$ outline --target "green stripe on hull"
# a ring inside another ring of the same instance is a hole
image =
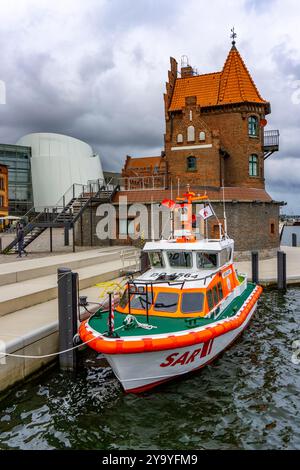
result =
[[[149,315],[149,324],[158,327],[148,330],[140,327],[122,328],[118,328],[123,325],[123,322],[126,315],[115,311],[115,316],[114,323],[116,332],[120,337],[125,336],[144,336],[156,334],[161,334],[186,330],[207,325],[219,320],[231,317],[235,315],[245,301],[257,285],[248,282],[247,287],[243,293],[232,301],[229,306],[225,309],[217,319],[213,318],[205,318],[201,317],[197,318],[174,318]],[[101,313],[98,313],[89,319],[88,324],[95,330],[100,333],[108,332],[108,312]],[[139,323],[147,323],[147,319],[146,315],[135,315]]]

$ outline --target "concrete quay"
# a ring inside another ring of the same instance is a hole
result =
[[[0,267],[0,351],[23,356],[42,356],[58,352],[58,313],[57,290],[57,267],[68,267],[77,272],[80,278],[80,295],[86,295],[90,301],[98,302],[103,288],[95,286],[95,284],[120,278],[121,272],[136,270],[139,259],[139,250],[132,248],[115,247],[111,248],[103,248],[80,253],[59,255],[31,260],[25,260],[21,263],[9,263]],[[0,391],[3,391],[37,371],[52,361],[57,359],[57,356],[36,359],[12,357],[7,356],[0,358]]]
[[[300,247],[281,246],[281,251],[286,252],[287,278],[287,285],[300,284]],[[259,283],[263,286],[272,286],[277,284],[277,258],[271,258],[269,259],[259,260]],[[252,276],[252,272],[251,261],[241,261],[239,262],[235,262],[235,265],[239,272],[247,274],[250,280]]]

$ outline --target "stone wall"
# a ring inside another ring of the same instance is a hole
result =
[[[273,203],[235,202],[226,203],[226,208],[228,235],[234,239],[235,243],[235,251],[239,254],[239,258],[248,258],[251,251],[256,250],[260,252],[261,258],[269,257],[275,253],[280,244],[279,235],[279,204]],[[106,240],[100,240],[97,235],[97,225],[103,217],[97,216],[96,212],[98,205],[92,206],[92,219],[89,208],[84,212],[82,220],[82,231],[79,220],[76,225],[75,235],[76,245],[91,246],[130,245],[141,246],[146,239],[142,239],[132,240],[129,236],[125,239],[120,239],[118,232],[118,218],[116,225],[116,239],[111,239],[111,233]],[[209,237],[217,236],[219,232],[217,219],[211,218],[208,223]],[[220,202],[215,202],[213,207],[220,222],[224,226],[223,209],[223,204]],[[147,205],[148,213],[149,234],[151,230],[150,204]],[[160,216],[159,227],[155,227],[156,233],[160,232],[163,227],[163,222]],[[92,221],[92,239],[91,236],[91,219]]]

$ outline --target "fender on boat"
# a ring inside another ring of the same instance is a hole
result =
[[[83,342],[88,344],[92,349],[105,354],[128,354],[148,352],[159,351],[190,346],[196,344],[206,342],[213,338],[220,336],[232,330],[239,328],[247,318],[262,292],[262,286],[257,286],[250,297],[246,301],[236,317],[227,320],[223,320],[221,324],[217,324],[214,326],[209,326],[200,331],[190,331],[183,335],[174,333],[162,338],[150,337],[149,336],[141,339],[110,338],[101,335],[97,336],[92,333],[88,326],[88,319],[81,323],[79,329],[79,334]]]

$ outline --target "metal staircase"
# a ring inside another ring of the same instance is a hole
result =
[[[41,235],[45,230],[50,229],[51,245],[52,252],[52,228],[65,228],[65,244],[68,244],[68,233],[70,229],[74,229],[75,224],[88,206],[95,202],[102,203],[107,202],[111,202],[119,187],[100,179],[95,181],[91,181],[86,185],[73,184],[62,197],[55,206],[39,208],[33,207],[25,214],[24,218],[27,223],[24,230],[24,242],[23,247],[25,248]],[[3,254],[7,254],[11,251],[17,251],[18,241],[17,236],[13,241],[6,246],[2,251]]]

